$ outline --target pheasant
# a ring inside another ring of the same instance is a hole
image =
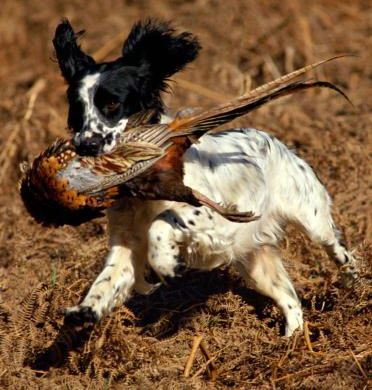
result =
[[[79,156],[70,140],[58,140],[38,156],[30,166],[23,165],[23,176],[20,183],[20,194],[29,213],[39,222],[45,225],[59,226],[65,224],[78,225],[101,215],[104,209],[113,205],[119,197],[134,197],[153,200],[167,200],[185,202],[195,206],[207,206],[234,222],[248,222],[260,218],[251,212],[238,212],[234,205],[222,206],[183,183],[183,153],[205,133],[253,110],[274,99],[302,90],[318,87],[333,89],[348,99],[344,92],[331,83],[324,81],[291,81],[324,63],[342,56],[336,56],[302,68],[264,85],[230,102],[185,118],[176,118],[168,124],[147,125],[146,121],[153,113],[142,112],[132,117],[117,146],[112,152],[96,157]]]

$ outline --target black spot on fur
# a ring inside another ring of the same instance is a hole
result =
[[[111,280],[111,276],[107,276],[109,277],[106,277],[96,282],[95,285],[102,284],[100,283],[106,282],[110,282]]]
[[[183,220],[181,219],[174,219],[175,223],[182,228],[187,228],[187,227]]]
[[[194,210],[194,212],[193,212],[195,216],[199,216],[201,213],[201,211],[199,210]]]
[[[160,241],[161,241],[161,237],[159,236],[157,236],[157,240]]]
[[[218,164],[211,159],[208,159],[208,165],[209,169],[213,172],[215,171],[218,165]]]
[[[113,141],[113,133],[108,133],[110,134],[107,134],[105,138],[105,142],[109,144]],[[98,126],[97,126],[98,128],[100,127]],[[101,127],[102,129],[102,126]]]
[[[193,226],[195,226],[195,222],[192,220],[188,220],[188,224],[189,224]]]

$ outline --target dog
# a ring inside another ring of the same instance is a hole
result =
[[[275,138],[261,131],[248,128],[237,128],[232,131],[205,135],[188,149],[184,156],[184,183],[221,204],[236,204],[239,210],[251,210],[261,218],[249,223],[237,223],[229,221],[210,209],[175,202],[122,199],[108,210],[110,250],[103,269],[80,304],[66,310],[66,321],[76,324],[95,323],[116,306],[124,303],[134,290],[142,294],[150,294],[157,286],[146,281],[146,271],[150,266],[161,279],[176,276],[183,267],[208,270],[228,264],[235,266],[247,285],[274,300],[283,313],[286,321],[285,336],[291,336],[295,330],[303,328],[303,315],[299,298],[283,265],[278,245],[284,234],[286,223],[294,222],[314,241],[324,246],[330,256],[340,267],[346,284],[350,286],[358,277],[355,257],[347,249],[331,217],[331,200],[325,188],[309,165]],[[146,108],[155,108],[154,122],[158,121],[165,110],[160,93],[166,89],[166,79],[197,57],[200,45],[196,37],[186,32],[177,35],[171,25],[149,20],[135,25],[124,44],[122,57],[113,62],[98,64],[81,50],[76,41],[78,36],[66,20],[57,27],[54,43],[61,71],[68,84],[69,115],[68,124],[75,134],[74,141],[81,154],[94,155],[111,150],[115,145],[115,139],[125,128],[129,115]]]
[[[149,119],[149,123],[157,123],[164,112],[164,105],[160,94],[167,89],[166,80],[196,58],[201,47],[196,37],[187,32],[176,34],[173,28],[167,23],[162,23],[150,20],[135,24],[123,45],[122,56],[114,61],[97,64],[91,56],[85,54],[76,42],[83,32],[75,33],[68,20],[63,20],[57,27],[53,42],[58,62],[63,76],[68,84],[67,96],[69,105],[68,120],[68,128],[72,130],[75,135],[73,141],[80,155],[97,155],[112,150],[115,145],[115,141],[124,130],[130,116],[142,110],[154,110],[154,117]]]

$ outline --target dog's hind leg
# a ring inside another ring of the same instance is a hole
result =
[[[290,279],[283,265],[278,249],[274,247],[266,245],[256,249],[253,253],[249,254],[247,258],[236,263],[236,267],[245,281],[247,286],[251,287],[260,293],[273,299],[283,313],[286,319],[285,336],[291,336],[296,329],[303,327],[303,315],[300,302]]]
[[[358,278],[357,266],[357,262],[352,253],[348,250],[340,232],[336,227],[331,214],[331,200],[325,188],[319,182],[317,196],[311,197],[309,202],[301,207],[300,214],[297,219],[297,223],[302,227],[311,240],[322,245],[326,250],[330,258],[335,261],[336,265],[340,268],[342,281],[345,287],[351,287]]]

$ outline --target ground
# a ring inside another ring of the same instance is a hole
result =
[[[372,367],[371,306],[371,209],[370,142],[372,82],[371,57],[372,10],[370,1],[315,0],[249,1],[240,0],[90,1],[24,1],[2,0],[0,17],[0,146],[0,275],[0,387],[14,389],[109,389],[137,388],[184,389],[225,388],[276,389],[367,389]],[[187,106],[207,107],[272,79],[293,69],[337,53],[356,53],[357,57],[338,60],[323,67],[314,75],[340,85],[353,102],[353,106],[332,91],[311,91],[277,101],[253,113],[237,123],[263,129],[278,137],[312,165],[334,199],[334,217],[344,233],[349,246],[360,260],[361,282],[350,292],[341,288],[335,266],[318,246],[312,244],[294,227],[288,228],[288,238],[282,244],[287,267],[302,301],[308,331],[288,339],[282,337],[283,318],[272,302],[243,287],[236,274],[227,268],[206,273],[192,272],[148,297],[134,296],[126,307],[120,308],[93,329],[72,330],[63,326],[63,308],[78,303],[101,268],[107,248],[105,218],[74,228],[47,229],[36,224],[27,214],[18,195],[19,162],[31,159],[58,136],[67,136],[65,86],[54,59],[51,41],[55,27],[62,16],[69,17],[76,29],[87,29],[82,46],[100,60],[119,55],[121,42],[135,20],[149,16],[173,20],[176,25],[199,35],[203,48],[200,58],[172,82],[172,93],[165,98],[171,112]],[[194,339],[201,334],[215,366],[211,373],[202,354],[198,351],[188,379],[183,373]]]

